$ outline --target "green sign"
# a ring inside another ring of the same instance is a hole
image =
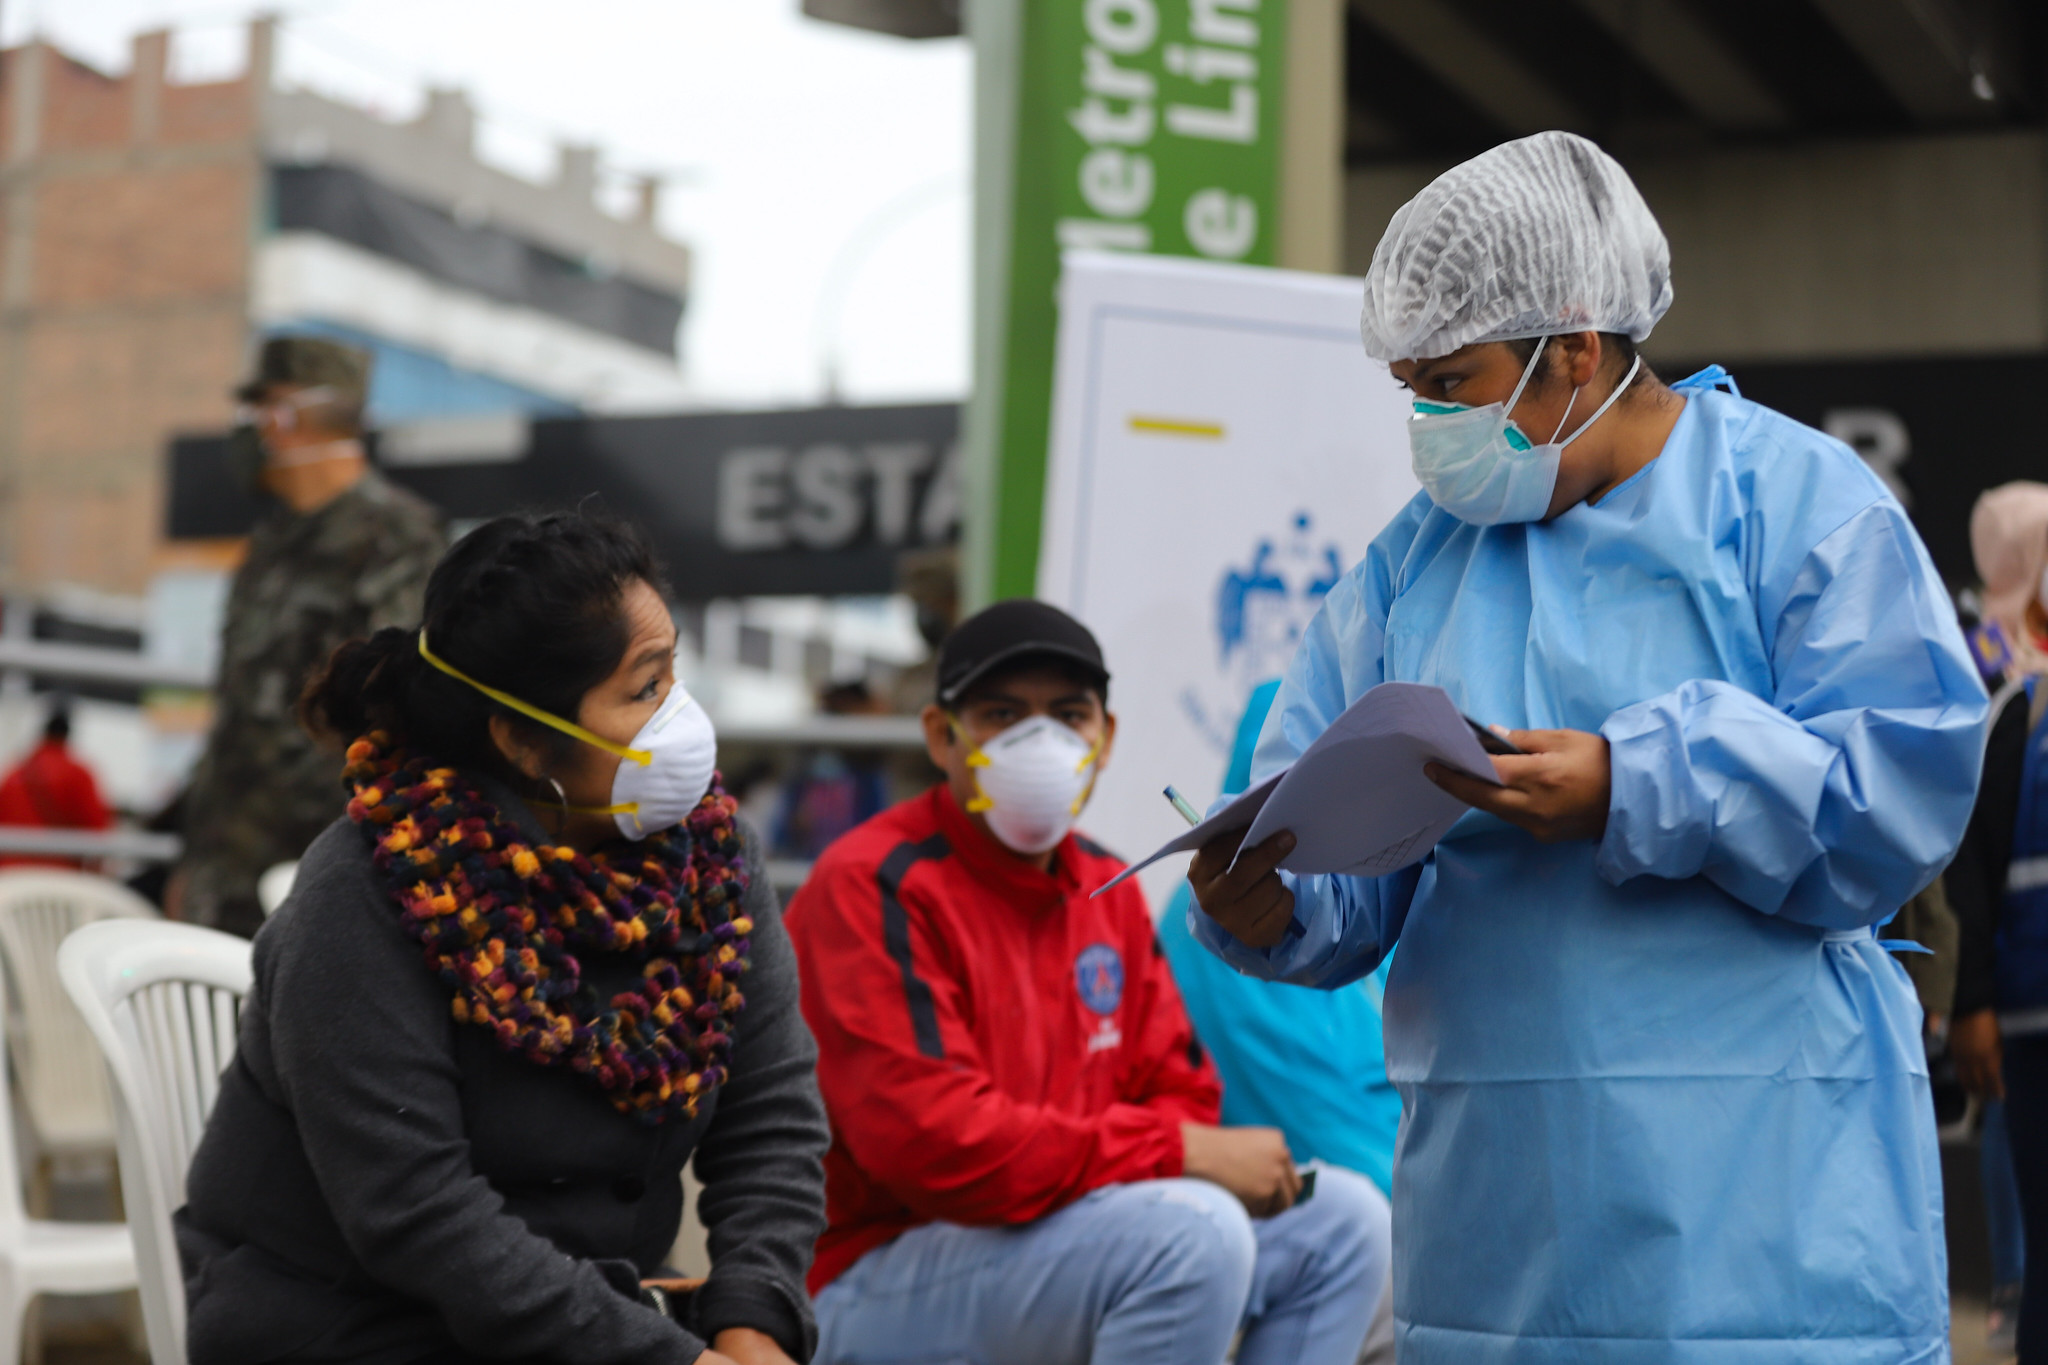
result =
[[[1001,375],[1000,407],[979,434],[995,448],[983,455],[980,531],[984,591],[991,597],[1027,595],[1034,591],[1049,430],[1060,252],[1067,249],[1103,249],[1271,265],[1275,259],[1287,0],[1018,0],[1004,27],[1015,45],[1008,223],[1006,277],[1000,284],[1002,324],[991,340],[1002,346],[1000,367],[978,367],[978,378]]]

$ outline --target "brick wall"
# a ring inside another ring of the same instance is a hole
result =
[[[262,179],[257,136],[258,84],[267,79],[266,34],[259,31],[251,77],[219,84],[171,87],[165,80],[166,35],[140,36],[130,73],[111,78],[42,45],[0,53],[0,588],[31,591],[62,581],[133,594],[144,589],[161,536],[163,449],[174,430],[220,427],[249,348],[247,288]]]

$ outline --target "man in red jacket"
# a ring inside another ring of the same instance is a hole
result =
[[[803,1010],[820,1046],[819,1076],[834,1133],[827,1168],[828,1221],[811,1278],[821,1332],[818,1362],[941,1361],[1218,1365],[1241,1326],[1240,1363],[1348,1364],[1357,1356],[1389,1264],[1387,1203],[1368,1180],[1318,1167],[1312,1197],[1276,1129],[1217,1127],[1221,1088],[1189,1025],[1136,881],[1089,899],[1123,864],[1071,830],[1115,738],[1102,653],[1090,632],[1055,607],[1024,600],[998,603],[955,628],[940,648],[937,702],[923,712],[928,751],[947,781],[858,827],[826,851],[786,915],[803,970]]]
[[[41,741],[0,783],[0,824],[57,829],[102,830],[112,827],[113,817],[103,801],[91,771],[73,757],[68,748],[71,724],[67,708],[55,705],[46,723]],[[0,866],[36,865],[78,868],[84,865],[81,859],[38,855],[0,857]]]

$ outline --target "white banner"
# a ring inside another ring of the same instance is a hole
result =
[[[1120,726],[1114,753],[1081,824],[1091,835],[1125,857],[1138,858],[1186,826],[1161,793],[1169,782],[1202,807],[1218,794],[1236,728],[1251,691],[1285,670],[1303,629],[1333,582],[1361,558],[1369,542],[1415,492],[1403,427],[1409,408],[1405,392],[1363,352],[1358,332],[1361,280],[1152,257],[1075,252],[1065,256],[1044,528],[1038,572],[1038,595],[1071,611],[1099,636],[1112,672],[1111,702]],[[1156,914],[1185,870],[1182,856],[1140,874]]]

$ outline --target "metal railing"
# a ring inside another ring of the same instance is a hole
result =
[[[23,679],[31,677],[68,682],[106,683],[130,687],[211,690],[216,680],[213,671],[113,648],[44,641],[0,634],[0,678]],[[924,744],[921,722],[914,716],[819,716],[784,724],[737,722],[718,725],[721,743],[767,747],[919,750]],[[182,841],[177,835],[133,830],[92,831],[0,826],[0,854],[129,859],[145,862],[174,862],[182,855]],[[809,866],[797,860],[774,860],[770,878],[785,886],[800,882]]]
[[[212,671],[119,649],[0,636],[0,674],[20,674],[72,682],[100,682],[131,686],[210,690],[216,681]]]
[[[217,678],[210,670],[111,648],[0,637],[0,674],[21,674],[62,681],[111,683],[129,686],[211,690]],[[924,744],[921,722],[915,716],[844,716],[820,715],[789,723],[721,722],[717,729],[722,742],[802,747],[918,749]]]
[[[786,724],[718,723],[717,731],[720,743],[833,748],[859,748],[923,750],[925,744],[921,721],[915,716],[846,716],[820,715]]]
[[[84,858],[128,859],[143,862],[175,862],[182,856],[183,840],[175,834],[119,829],[105,831],[0,825],[0,855],[21,855]]]

